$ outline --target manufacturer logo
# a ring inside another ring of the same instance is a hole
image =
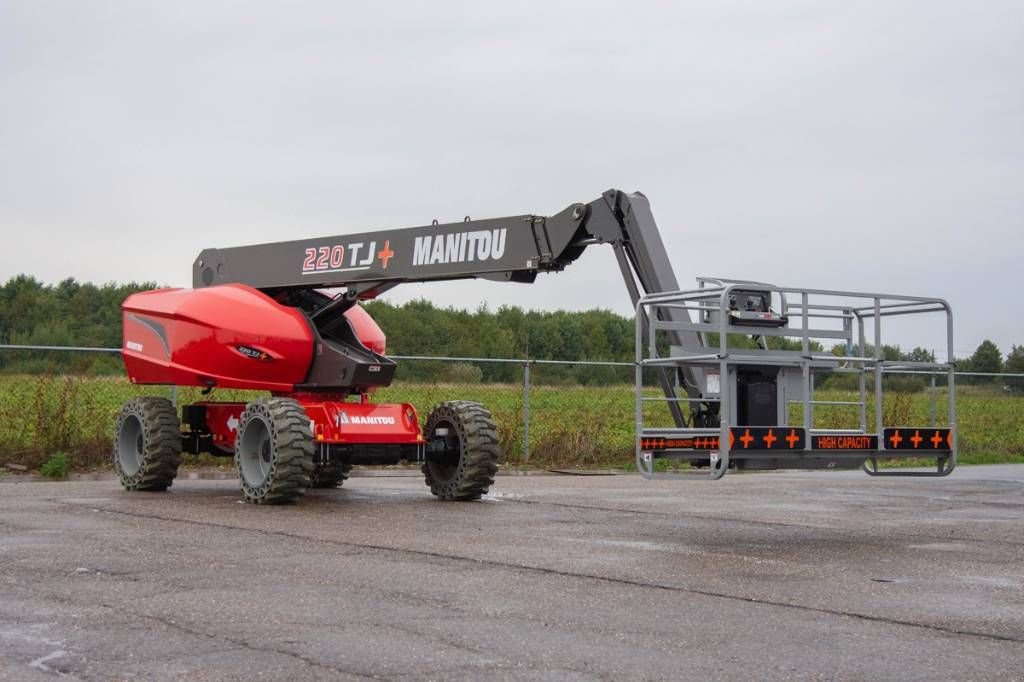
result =
[[[252,359],[263,361],[269,361],[272,359],[270,355],[265,352],[258,349],[242,345],[236,346],[236,350],[243,355]]]
[[[143,345],[139,343],[132,341],[126,341],[126,349],[137,352],[143,352]]]
[[[386,270],[390,259],[395,255],[390,246],[390,240],[385,240],[383,247],[378,251],[376,241],[364,242],[354,242],[346,244],[338,244],[305,249],[302,267],[302,274],[327,273],[357,271],[361,271],[370,269],[375,259],[379,262],[381,268]]]
[[[365,416],[357,415],[349,416],[344,410],[337,415],[336,421],[338,426],[349,424],[376,425],[394,425],[396,422],[395,418],[390,416]]]
[[[416,237],[414,243],[413,266],[457,263],[477,261],[498,260],[502,258],[505,250],[507,229],[502,229],[469,231],[443,235]]]

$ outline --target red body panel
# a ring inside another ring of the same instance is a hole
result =
[[[229,452],[233,452],[240,417],[245,408],[245,403],[223,402],[201,402],[195,404],[206,408],[206,427],[212,435],[212,441],[214,445],[222,450]]]
[[[300,399],[313,424],[314,442],[346,444],[398,444],[418,443],[423,441],[416,411],[411,404],[386,404],[335,402],[306,402]]]
[[[212,384],[220,387],[287,391],[305,378],[312,358],[313,334],[299,310],[281,305],[255,289],[234,284],[195,290],[170,289],[145,292],[128,297],[122,305],[124,345],[122,351],[128,375],[133,382],[204,386]]]
[[[333,444],[417,444],[423,442],[417,413],[411,404],[375,404],[364,402],[324,401],[311,394],[293,396],[301,403],[310,419],[315,442]],[[206,425],[212,436],[214,445],[221,449],[229,451],[233,450],[239,422],[245,403],[209,402],[195,403],[206,408]]]
[[[230,284],[194,290],[176,289],[155,290],[132,295],[123,302],[123,357],[129,377],[133,383],[208,386],[288,392],[305,380],[313,357],[313,332],[303,314],[295,308],[282,305],[256,289],[241,284]],[[378,353],[384,353],[385,336],[365,310],[355,306],[345,313],[361,342]]]
[[[386,348],[386,336],[373,318],[362,308],[357,304],[346,310],[345,315],[348,319],[357,337],[365,347],[384,356]]]

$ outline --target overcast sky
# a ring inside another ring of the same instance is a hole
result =
[[[192,262],[201,248],[308,237],[520,213],[550,214],[614,187],[647,194],[683,285],[699,274],[766,280],[788,285],[942,296],[955,306],[957,354],[969,354],[984,337],[1006,350],[1024,342],[1024,2],[604,2],[405,3],[283,2],[0,2],[0,280],[24,271],[52,283],[69,276],[88,281],[148,280],[189,287]],[[403,286],[386,295],[398,302],[419,297],[459,307],[608,308],[628,315],[630,306],[609,249],[592,248],[569,269],[530,286],[477,282]],[[896,342],[940,348],[943,340],[932,330],[922,339],[899,329]]]

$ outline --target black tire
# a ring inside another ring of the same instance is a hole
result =
[[[235,446],[235,464],[243,497],[247,502],[257,504],[285,504],[295,502],[310,485],[310,474],[313,469],[312,460],[314,449],[309,419],[305,411],[297,401],[286,398],[271,398],[248,403],[240,418]]]
[[[430,413],[423,433],[428,442],[428,453],[422,468],[426,483],[434,495],[443,500],[475,500],[487,493],[497,471],[500,452],[496,426],[490,412],[479,403],[467,401],[450,401],[440,403]]]
[[[113,458],[116,472],[123,487],[130,491],[164,491],[172,485],[181,461],[182,439],[179,420],[174,406],[168,399],[156,397],[138,397],[125,403],[116,418],[113,446]]]
[[[328,489],[340,487],[348,477],[353,465],[348,464],[332,464],[323,465],[314,465],[313,469],[310,475],[310,488]]]

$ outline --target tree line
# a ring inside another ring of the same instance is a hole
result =
[[[539,311],[504,305],[493,311],[484,306],[473,311],[438,307],[423,299],[398,305],[382,299],[363,304],[387,335],[389,354],[402,355],[578,361],[584,360],[633,362],[634,329],[633,320],[606,310],[572,311]],[[107,283],[99,285],[68,278],[52,286],[28,275],[17,275],[0,286],[0,343],[31,345],[76,346],[116,348],[121,346],[120,305],[129,294],[158,287],[154,282]],[[123,370],[117,354],[110,355],[0,351],[0,371],[19,372],[71,371],[95,374],[116,374]],[[464,381],[522,381],[521,366],[490,363],[447,363],[407,362],[400,365],[401,378]],[[980,372],[1024,372],[1024,346],[1014,346],[1005,357],[993,342],[985,340],[970,357],[957,360],[958,370]],[[606,383],[632,380],[631,368],[581,367],[538,367],[537,380]],[[883,355],[889,360],[934,361],[933,353],[919,347],[907,352],[895,346],[883,346]],[[968,383],[998,383],[1024,391],[1024,380],[999,377],[965,378]],[[770,337],[769,343],[776,348],[799,348],[799,341]],[[739,337],[729,342],[740,347],[753,345],[749,338]]]

